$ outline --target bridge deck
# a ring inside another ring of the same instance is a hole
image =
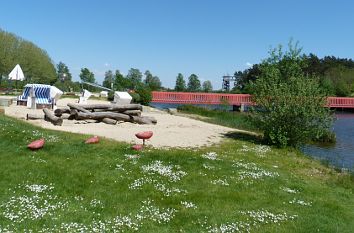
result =
[[[217,105],[221,104],[238,105],[238,106],[242,104],[247,105],[252,105],[251,95],[247,94],[234,94],[212,93],[203,93],[181,92],[158,92],[154,91],[152,94],[152,103],[164,103],[187,104],[206,104]],[[336,108],[354,108],[354,98],[346,97],[327,97],[327,107]]]

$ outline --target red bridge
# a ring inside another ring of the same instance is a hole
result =
[[[221,104],[238,105],[236,106],[245,105],[252,105],[251,95],[247,94],[234,94],[212,93],[202,93],[180,92],[161,92],[154,91],[152,94],[152,103],[164,103],[187,104],[208,104],[217,105]],[[354,98],[344,97],[327,97],[327,107],[336,108],[354,108]]]

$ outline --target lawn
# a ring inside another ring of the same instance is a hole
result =
[[[0,188],[0,232],[131,232],[135,231],[144,232],[351,232],[354,227],[354,184],[352,176],[324,166],[294,150],[288,149],[278,149],[237,139],[239,135],[232,135],[221,144],[196,150],[180,149],[165,150],[148,148],[138,153],[131,150],[128,144],[103,139],[99,144],[87,145],[83,143],[87,136],[41,129],[20,121],[0,115]],[[42,137],[48,141],[41,151],[30,151],[25,147],[29,142]]]
[[[256,131],[260,131],[252,123],[248,114],[249,113],[243,113],[235,111],[218,110],[205,108],[191,105],[183,105],[178,108],[178,111],[183,113],[196,115],[197,116],[202,116],[198,119],[206,122],[220,125],[233,128],[245,130]]]

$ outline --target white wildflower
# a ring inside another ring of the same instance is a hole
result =
[[[299,191],[295,189],[291,189],[287,187],[283,187],[280,189],[288,193],[295,194],[299,192]]]
[[[177,168],[171,165],[163,165],[162,161],[156,160],[158,161],[151,162],[153,163],[147,165],[143,165],[142,168],[143,172],[152,174],[156,174],[156,173],[164,177],[167,177],[171,182],[175,182],[178,181],[187,174],[186,172],[179,170],[175,169]]]
[[[189,208],[196,209],[197,207],[194,203],[185,201],[181,201],[181,206],[182,204],[185,208]]]
[[[216,152],[208,152],[206,153],[201,155],[203,158],[211,160],[218,160],[217,157],[218,156]]]
[[[305,202],[305,201],[294,198],[293,200],[289,201],[289,204],[296,204],[304,206],[312,206],[312,202]]]
[[[212,180],[211,183],[216,185],[229,186],[229,184],[226,179],[222,180],[223,179],[219,179],[217,180]]]

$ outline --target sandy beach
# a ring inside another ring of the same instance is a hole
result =
[[[64,120],[63,126],[55,126],[50,123],[43,120],[30,120],[26,122],[45,128],[83,134],[95,135],[129,143],[141,143],[141,141],[135,137],[135,133],[142,131],[153,131],[154,135],[146,144],[157,148],[176,147],[184,148],[188,147],[192,148],[206,146],[213,144],[218,143],[225,138],[224,134],[236,130],[231,128],[210,124],[183,116],[170,115],[166,112],[149,107],[144,107],[143,116],[149,116],[157,118],[157,125],[142,125],[126,122],[115,125],[110,125],[103,123],[99,123],[70,120]],[[5,108],[5,114],[16,118],[25,120],[27,113],[35,114],[40,116],[43,115],[43,111],[39,109],[34,110],[23,106],[18,106],[14,105]],[[69,103],[75,103],[75,99],[66,98],[58,100],[57,107],[65,106]],[[89,100],[88,103],[108,103],[107,101],[93,100]]]

